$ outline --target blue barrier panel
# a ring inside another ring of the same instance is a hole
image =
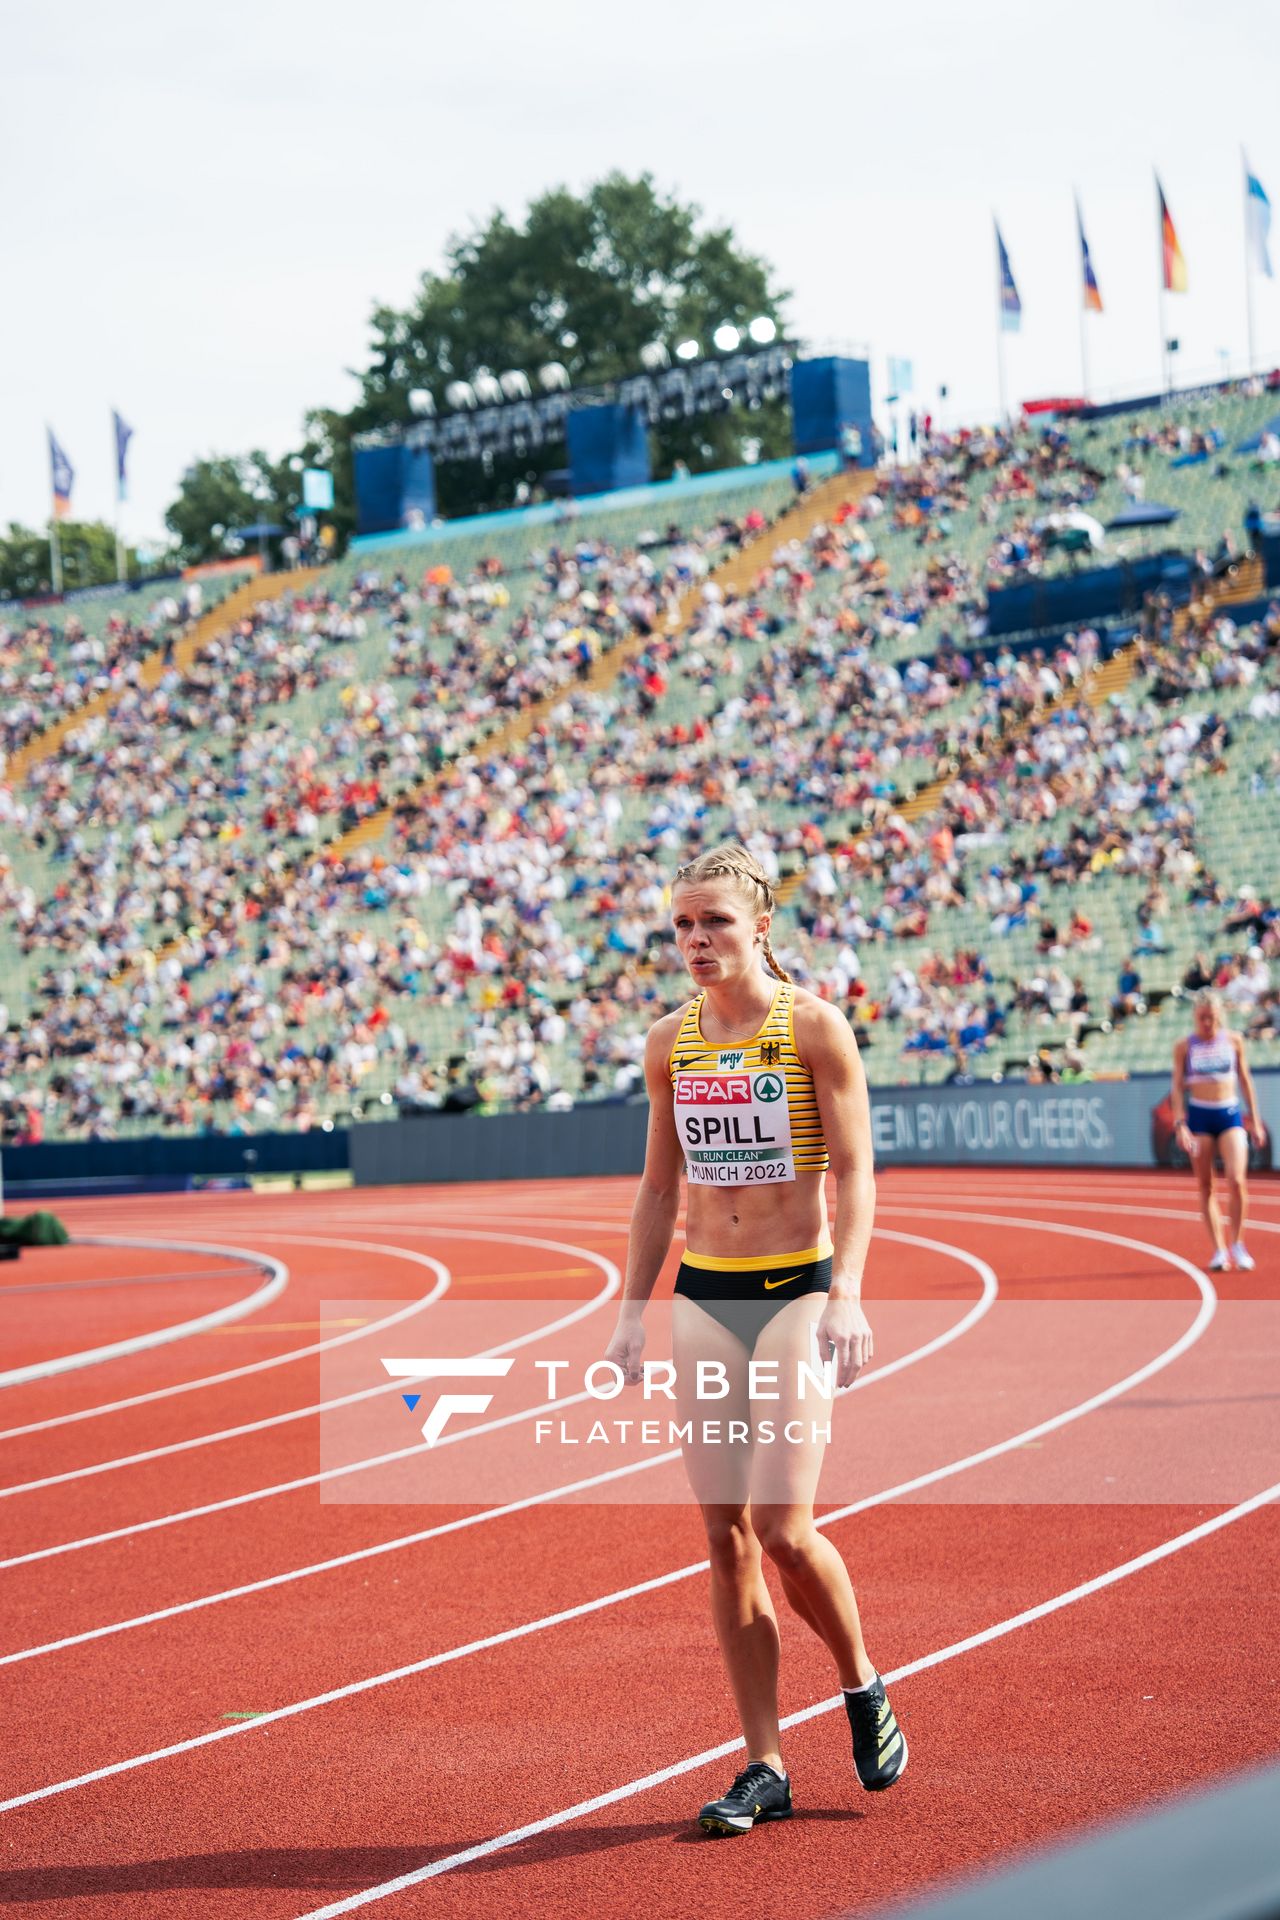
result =
[[[1068,623],[1091,622],[1111,615],[1139,612],[1147,592],[1165,592],[1176,605],[1186,604],[1191,594],[1191,562],[1181,553],[1166,552],[1140,557],[1120,565],[1090,569],[1045,579],[1036,578],[988,592],[988,633],[993,636]]]
[[[644,418],[637,409],[617,404],[575,408],[567,417],[567,437],[572,494],[577,497],[648,484],[651,474],[647,427]]]
[[[794,451],[804,455],[840,447],[843,427],[856,426],[862,437],[862,466],[874,464],[869,369],[868,363],[837,356],[794,362],[790,376]]]
[[[875,1162],[882,1165],[1006,1165],[1152,1167],[1172,1164],[1172,1127],[1168,1108],[1169,1074],[1157,1074],[1119,1082],[1089,1082],[1065,1085],[980,1081],[970,1088],[870,1087]],[[360,1124],[350,1128],[350,1166],[355,1185],[373,1185],[639,1174],[643,1165],[649,1107],[638,1104],[587,1103],[564,1113],[428,1115],[402,1121]],[[1280,1070],[1255,1072],[1261,1113],[1273,1139],[1280,1138]],[[1260,1158],[1270,1165],[1270,1146]]]
[[[589,510],[593,515],[644,507],[652,508],[656,524],[663,524],[681,504],[701,500],[714,512],[716,494],[775,479],[790,472],[791,460],[777,460],[659,481],[640,486],[630,486],[568,504],[558,500],[455,519],[444,524],[411,531],[391,531],[359,537],[351,543],[350,551],[372,555],[383,549],[409,545],[440,549],[443,560],[451,542],[535,527],[549,528],[548,544],[572,543],[577,514]],[[811,478],[815,481],[837,471],[838,457],[828,451],[809,460]]]
[[[354,463],[358,531],[361,535],[384,533],[404,526],[408,513],[421,514],[424,525],[434,518],[436,507],[434,464],[430,452],[403,446],[356,449]]]
[[[246,1134],[154,1135],[124,1140],[47,1141],[36,1145],[6,1146],[2,1157],[5,1188],[68,1182],[105,1183],[159,1182],[179,1186],[193,1179],[283,1173],[344,1171],[349,1165],[348,1132],[337,1128],[328,1133],[318,1128],[305,1133],[269,1132]]]

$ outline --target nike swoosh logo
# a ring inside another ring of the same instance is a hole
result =
[[[784,1279],[778,1280],[765,1279],[763,1284],[765,1290],[773,1290],[787,1285],[802,1276],[799,1272]]]

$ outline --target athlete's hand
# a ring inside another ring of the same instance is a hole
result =
[[[1266,1128],[1261,1116],[1255,1116],[1249,1126],[1248,1131],[1256,1146],[1261,1149],[1266,1145]]]
[[[638,1319],[620,1319],[608,1344],[604,1358],[618,1366],[629,1384],[639,1384],[642,1379],[642,1357],[646,1337],[643,1323]]]
[[[1175,1139],[1180,1149],[1191,1158],[1193,1154],[1193,1137],[1186,1122],[1180,1120],[1175,1129]]]
[[[837,1371],[837,1388],[851,1386],[858,1374],[870,1361],[873,1355],[873,1336],[860,1302],[849,1298],[829,1297],[816,1326],[816,1338],[820,1362],[834,1357]]]

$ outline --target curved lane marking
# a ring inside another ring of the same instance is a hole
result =
[[[355,1681],[263,1714],[251,1721],[236,1723],[33,1790],[0,1803],[0,1813],[149,1765],[370,1691],[645,1595],[709,1571],[709,1561],[704,1559],[578,1605],[385,1672]],[[910,1492],[951,1477],[1083,1417],[1169,1365],[1199,1339],[1212,1320],[1217,1297],[1209,1278],[1179,1254],[1098,1230],[1058,1226],[1056,1222],[1017,1222],[1046,1232],[1064,1231],[1071,1236],[1121,1244],[1147,1253],[1188,1273],[1200,1297],[1200,1308],[1191,1326],[1167,1349],[1111,1387],[1004,1441],[822,1516],[814,1523],[821,1528]],[[1236,1518],[1275,1497],[1279,1488],[1272,1488],[1231,1510]],[[619,1798],[674,1775],[666,1772],[614,1791]],[[991,1639],[1032,1617],[1024,1612],[986,1632]],[[804,1712],[808,1718],[841,1703],[841,1695]],[[1214,1522],[1178,1538],[1181,1545],[1214,1529]],[[703,1755],[678,1764],[675,1772],[708,1763]],[[598,1483],[636,1470],[629,1466],[595,1477]],[[1073,1589],[1055,1603],[1046,1603],[1045,1612],[1080,1595],[1081,1589]],[[741,1745],[740,1739],[708,1752],[713,1759]],[[491,1848],[516,1843],[511,1836],[500,1836],[496,1842],[481,1843]],[[954,1648],[958,1651],[983,1642],[981,1636],[972,1636]],[[386,1885],[386,1892],[399,1891],[408,1881],[403,1877]],[[947,1650],[924,1658],[924,1667],[950,1655]],[[424,1878],[444,1869],[440,1862],[418,1872]],[[1098,1579],[1101,1585],[1124,1575],[1116,1569]],[[550,1818],[550,1824],[577,1816],[577,1809]],[[1151,1556],[1139,1556],[1139,1560],[1124,1564],[1131,1570],[1149,1562]],[[374,1889],[367,1898],[383,1898],[383,1889]],[[464,1855],[449,1856],[455,1865],[463,1865]],[[356,1895],[350,1904],[360,1905],[367,1896]],[[544,1495],[521,1504],[542,1504]],[[451,1524],[440,1531],[455,1530],[465,1522]],[[526,1829],[516,1829],[518,1837],[527,1837]],[[1166,1542],[1167,1552],[1177,1548]],[[465,1858],[477,1857],[469,1849]]]
[[[23,1483],[0,1485],[0,1499],[61,1485],[263,1431],[396,1390],[389,1382],[317,1404],[263,1417],[233,1426],[46,1476]],[[437,1276],[434,1287],[412,1306],[414,1313],[433,1304],[450,1288],[452,1276],[449,1268],[433,1257],[408,1249],[385,1249],[426,1268]],[[322,1244],[368,1250],[373,1243],[324,1238]],[[277,1236],[300,1241],[307,1236]],[[367,1335],[369,1327],[356,1330]]]
[[[266,1306],[283,1292],[289,1277],[288,1267],[271,1256],[238,1248],[169,1239],[98,1236],[76,1238],[75,1245],[112,1246],[220,1255],[267,1273],[267,1279],[251,1294],[200,1316],[110,1343],[0,1372],[0,1388],[11,1387],[146,1351],[243,1318]]]
[[[12,1568],[245,1505],[396,1461],[426,1450],[425,1442],[414,1446],[276,1484],[77,1539],[37,1549],[0,1560],[0,1570]],[[495,1231],[457,1229],[458,1236],[484,1241],[534,1246],[587,1259],[605,1274],[605,1283],[596,1295],[556,1319],[485,1351],[491,1354],[509,1353],[536,1342],[587,1317],[619,1292],[623,1280],[614,1262],[586,1248],[552,1240]],[[473,1429],[462,1429],[454,1436],[445,1436],[438,1444],[449,1444],[451,1439],[466,1438]],[[376,1391],[391,1391],[384,1382]]]
[[[17,1438],[113,1413],[262,1372],[369,1336],[401,1322],[440,1297],[438,1287],[385,1318],[312,1344],[214,1373],[86,1408],[77,1409],[5,1430],[0,1430],[0,1441]],[[341,1245],[360,1250],[392,1253],[407,1252],[378,1241],[336,1240],[327,1235],[268,1232],[266,1238],[300,1244]]]
[[[434,1527],[351,1551],[317,1563],[267,1577],[1,1656],[0,1666],[9,1665],[283,1585],[416,1545],[455,1529],[456,1522],[443,1527]],[[974,1255],[943,1242],[885,1229],[882,1237],[943,1252],[974,1268],[982,1284],[978,1300],[954,1325],[928,1341],[858,1379],[840,1394],[864,1389],[928,1357],[965,1335],[990,1310],[997,1296],[998,1284],[991,1266]],[[497,1518],[598,1484],[601,1475],[483,1512],[472,1523]]]
[[[358,1893],[300,1916],[298,1920],[331,1920],[537,1836],[725,1758],[744,1747],[741,1737],[721,1743],[659,1770]],[[963,1639],[907,1663],[883,1676],[888,1684],[896,1684],[1003,1637],[1109,1587],[1212,1535],[1280,1497],[1279,1482],[1226,1511],[1092,1578]],[[779,1725],[785,1730],[844,1707],[842,1693],[781,1718]]]

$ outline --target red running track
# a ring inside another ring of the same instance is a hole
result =
[[[857,1455],[856,1509],[828,1525],[854,1573],[873,1657],[888,1674],[913,1757],[900,1789],[870,1798],[852,1780],[843,1714],[818,1711],[836,1684],[825,1649],[780,1605],[787,1746],[798,1818],[726,1848],[690,1832],[690,1814],[735,1772],[734,1716],[710,1630],[698,1519],[669,1498],[679,1467],[643,1474],[667,1504],[544,1502],[511,1513],[322,1501],[320,1342],[345,1341],[344,1355],[426,1352],[439,1299],[599,1301],[577,1332],[597,1352],[612,1321],[609,1264],[622,1261],[630,1182],[610,1181],[291,1195],[220,1195],[66,1203],[72,1231],[235,1245],[288,1264],[286,1290],[244,1322],[0,1392],[0,1673],[7,1739],[0,1763],[0,1901],[33,1916],[294,1916],[333,1911],[476,1917],[519,1902],[567,1915],[867,1912],[956,1872],[1274,1755],[1280,1741],[1272,1651],[1279,1630],[1276,1506],[1247,1503],[1280,1480],[1274,1438],[1280,1187],[1255,1192],[1255,1275],[1196,1276],[1205,1248],[1189,1182],[1168,1176],[897,1172],[881,1175],[879,1226],[953,1248],[951,1255],[880,1237],[868,1268],[870,1315],[890,1332],[878,1357],[905,1362],[839,1410]],[[183,1321],[250,1291],[259,1277],[203,1257],[77,1248],[27,1253],[0,1281],[0,1341],[24,1362]],[[323,1323],[334,1299],[404,1303],[396,1332]],[[892,1346],[907,1301],[928,1333],[966,1328],[914,1362]],[[984,1302],[983,1262],[999,1291]]]

